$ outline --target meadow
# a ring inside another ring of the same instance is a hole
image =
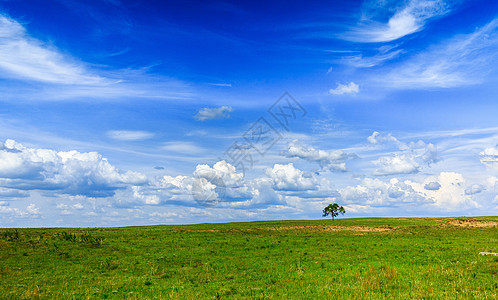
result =
[[[301,221],[287,221],[109,228],[66,228],[0,229],[0,298],[5,299],[200,299],[320,299],[497,299],[498,283],[498,256],[482,256],[479,252],[498,252],[498,217],[476,217],[472,218],[372,218]]]

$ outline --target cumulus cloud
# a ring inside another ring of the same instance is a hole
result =
[[[359,86],[353,82],[348,83],[350,84],[344,85],[339,83],[335,89],[331,89],[330,88],[329,93],[333,95],[354,94],[357,94],[359,91]]]
[[[367,138],[368,142],[375,145],[378,145],[386,143],[392,143],[396,145],[400,150],[406,150],[410,148],[406,145],[406,144],[399,141],[398,139],[391,135],[391,133],[386,134],[375,131]]]
[[[303,159],[310,162],[315,162],[319,164],[322,170],[345,171],[347,170],[345,161],[348,159],[358,158],[355,154],[346,153],[341,150],[333,150],[329,151],[316,149],[310,146],[301,145],[295,140],[287,144],[287,150],[283,153],[288,157],[295,157]]]
[[[374,171],[374,175],[383,175],[406,174],[411,174],[419,172],[419,166],[415,159],[412,155],[402,154],[395,154],[394,156],[386,157],[382,157],[373,163],[380,167]]]
[[[373,173],[377,175],[413,174],[418,173],[423,165],[429,166],[433,163],[439,162],[439,158],[436,146],[430,143],[426,143],[420,140],[416,142],[404,143],[400,141],[390,134],[383,134],[375,131],[367,139],[369,143],[378,146],[393,144],[400,151],[389,156],[381,157],[373,163],[379,167]]]
[[[257,204],[261,205],[280,201],[281,197],[275,193],[272,187],[272,181],[268,178],[256,178],[252,180],[244,180],[243,174],[237,172],[234,166],[223,160],[211,166],[206,164],[198,164],[191,176],[178,175],[173,177],[168,175],[152,179],[146,185],[138,186],[133,186],[129,189],[124,191],[117,191],[117,199],[114,203],[118,206],[123,207],[131,207],[143,205],[155,205],[172,204],[180,206],[199,206],[197,205],[228,207],[246,207],[253,206]]]
[[[437,176],[429,176],[422,183],[416,182],[410,182],[410,184],[414,190],[429,199],[434,200],[434,205],[439,208],[445,211],[455,211],[467,208],[475,208],[479,205],[468,196],[465,192],[465,180],[462,174],[454,172],[442,172]],[[431,182],[437,182],[440,184],[440,188],[436,190],[428,190],[424,187]]]
[[[0,220],[4,221],[9,220],[7,221],[12,221],[12,218],[39,218],[41,214],[38,207],[34,204],[32,203],[27,206],[25,210],[14,207],[10,207],[7,205],[0,205]],[[2,223],[5,224],[7,223]]]
[[[224,160],[215,163],[212,168],[208,165],[204,164],[197,165],[197,166],[193,174],[195,177],[199,177],[204,178],[210,182],[216,185],[221,186],[237,186],[243,178],[243,174],[237,173],[235,167]]]
[[[446,1],[438,0],[412,0],[404,2],[404,5],[397,8],[394,13],[387,21],[387,23],[378,22],[369,18],[369,16],[364,15],[364,18],[359,25],[341,36],[343,39],[356,42],[387,42],[396,40],[419,31],[423,29],[425,25],[430,19],[444,15],[450,12],[450,6]],[[376,2],[376,11],[384,10],[388,10],[394,3],[387,1],[382,1],[386,5],[383,7]]]
[[[137,185],[144,184],[147,180],[145,175],[131,171],[123,172],[113,166],[99,154],[95,152],[81,153],[77,151],[59,152],[48,149],[29,148],[12,140],[7,140],[0,148],[0,187],[21,191],[40,190],[52,191],[59,194],[82,195],[100,197],[112,196],[115,190],[130,185]]]
[[[119,130],[111,130],[113,131],[108,131],[107,134],[110,138],[123,141],[135,141],[149,139],[155,136],[153,135],[155,134],[145,131],[141,131]]]
[[[306,173],[294,167],[293,163],[290,163],[286,165],[276,164],[271,168],[266,169],[266,175],[273,180],[274,186],[277,190],[289,190],[293,191],[306,190],[310,190],[317,189],[317,181],[315,177],[311,174]]]
[[[215,119],[223,119],[230,118],[230,112],[234,111],[233,110],[232,107],[228,106],[222,106],[218,108],[201,108],[198,112],[194,117],[195,119],[199,121],[203,121]]]
[[[29,204],[26,209],[29,214],[36,215],[40,214],[39,209],[36,205],[32,203],[33,204]]]
[[[480,162],[485,165],[489,167],[497,168],[498,170],[498,145],[494,147],[486,148],[484,151],[480,152]]]
[[[465,180],[462,174],[454,172],[442,172],[436,176],[429,176],[421,180],[407,180],[401,181],[395,177],[387,181],[376,178],[363,178],[357,186],[348,186],[339,190],[341,195],[341,199],[345,204],[360,205],[372,207],[380,207],[385,206],[396,207],[403,204],[407,209],[411,204],[415,205],[422,206],[424,210],[435,208],[445,211],[460,211],[469,208],[475,208],[479,206],[469,195],[465,193]]]
[[[192,192],[193,178],[190,176],[179,175],[174,177],[166,175],[149,180],[148,184],[139,186],[132,186],[125,190],[119,190],[113,200],[113,204],[118,207],[123,207],[127,208],[136,206],[147,205],[161,205],[169,203],[175,203],[179,205],[193,205],[191,197]]]
[[[408,183],[408,181],[401,182],[397,178],[393,178],[388,181],[387,182],[376,178],[370,178],[366,177],[361,180],[360,184],[353,186],[348,186],[339,190],[342,201],[347,204],[374,206],[383,206],[392,205],[396,206],[400,204],[433,203],[433,201],[416,192]]]
[[[440,189],[442,185],[437,182],[433,181],[434,182],[430,182],[424,185],[424,188],[427,190],[436,191]]]
[[[480,193],[486,189],[483,185],[479,184],[473,184],[465,189],[465,192],[464,190],[465,195],[474,195]]]
[[[193,173],[194,176],[191,190],[193,197],[199,202],[200,200],[202,204],[214,204],[229,194],[230,197],[235,198],[241,196],[237,192],[237,188],[243,185],[242,178],[243,180],[243,174],[237,173],[235,167],[223,160],[216,163],[211,168],[209,165],[203,164],[198,165]]]

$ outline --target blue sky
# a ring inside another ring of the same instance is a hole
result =
[[[270,2],[198,1],[0,1],[0,227],[58,226],[109,226],[288,219],[318,219],[325,205],[336,202],[344,206],[349,217],[378,216],[420,216],[497,215],[498,211],[498,112],[498,3],[494,1],[472,1],[414,0]]]

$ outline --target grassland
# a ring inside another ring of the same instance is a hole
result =
[[[0,299],[36,299],[40,298],[79,299],[95,298],[132,299],[198,299],[243,298],[304,299],[327,298],[375,299],[380,298],[407,299],[497,299],[498,283],[498,256],[481,256],[478,252],[498,252],[498,217],[478,217],[480,218],[350,219],[307,221],[286,221],[139,227],[82,229],[69,228],[17,229],[0,229]]]

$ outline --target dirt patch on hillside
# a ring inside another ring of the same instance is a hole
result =
[[[300,226],[277,226],[259,227],[236,229],[214,229],[192,230],[187,231],[194,232],[220,232],[229,231],[246,232],[269,231],[291,231],[314,232],[325,232],[342,231],[369,232],[383,232],[392,230],[397,227],[383,226],[346,226],[324,225],[302,225]]]
[[[322,231],[326,232],[333,231],[348,231],[371,232],[375,232],[388,231],[393,229],[396,227],[379,226],[375,227],[371,226],[345,226],[325,225],[321,225],[323,226],[317,225],[319,226],[289,226],[267,227],[256,228],[260,230],[280,231],[284,231],[288,230],[293,231]]]
[[[489,221],[477,220],[452,220],[448,222],[443,224],[444,225],[448,226],[469,227],[494,227],[498,226],[498,222]]]

